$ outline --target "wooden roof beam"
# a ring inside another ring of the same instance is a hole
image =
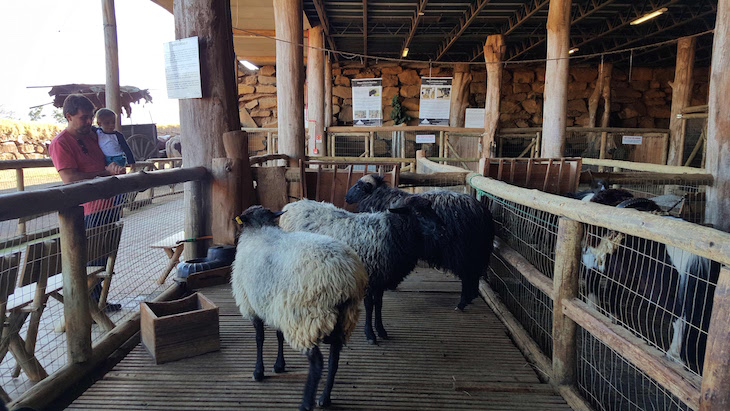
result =
[[[415,35],[417,28],[425,12],[425,10],[428,0],[419,0],[418,8],[415,13],[412,19],[411,26],[404,43],[401,49],[401,54],[407,48],[409,48],[410,43]]]
[[[506,37],[537,13],[541,9],[549,4],[549,0],[534,0],[529,3],[524,4],[508,18],[508,22],[500,28],[499,33],[504,35]],[[470,61],[475,61],[483,55],[484,47],[480,46],[475,49]]]
[[[243,29],[233,28],[233,36],[240,38],[267,38],[276,39],[275,30],[263,29]],[[303,35],[304,39],[308,37],[308,30],[304,30]]]
[[[571,27],[588,17],[599,11],[614,2],[614,0],[591,0],[590,4],[586,5],[580,4],[576,4],[575,11],[571,18]],[[508,56],[507,61],[511,61],[528,52],[534,48],[544,43],[546,39],[546,33],[542,33],[535,37],[530,37],[527,41],[523,41],[520,45],[517,50],[515,50]]]
[[[362,0],[363,4],[363,17],[362,15],[363,21],[363,55],[367,55],[368,51],[367,50],[367,33],[368,29],[367,20],[367,0]]]
[[[439,47],[437,52],[436,61],[440,60],[449,49],[459,38],[462,34],[471,24],[475,20],[477,16],[490,1],[491,0],[477,0],[473,3],[463,12],[463,14],[459,19],[459,24],[451,30],[449,34]]]
[[[330,23],[327,16],[322,0],[312,0],[314,6],[319,20],[321,25],[322,25],[325,37],[330,50],[335,51],[337,50],[335,43],[330,33]],[[335,62],[339,61],[338,54],[336,53],[332,53],[332,57],[334,58]]]

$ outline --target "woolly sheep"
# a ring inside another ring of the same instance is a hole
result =
[[[386,289],[394,289],[415,267],[423,246],[423,239],[418,220],[418,215],[430,215],[429,221],[435,222],[429,226],[430,235],[435,236],[441,228],[428,200],[424,199],[415,199],[403,203],[402,207],[391,209],[385,212],[356,214],[340,209],[329,203],[320,203],[309,200],[303,200],[288,204],[283,208],[285,212],[278,223],[286,231],[305,231],[328,235],[346,243],[353,248],[363,261],[369,277],[369,285],[365,300],[366,313],[365,330],[367,341],[374,345],[377,341],[372,325],[373,307],[375,311],[375,328],[380,338],[387,339],[388,335],[382,323],[382,302],[383,294]]]
[[[427,261],[431,266],[448,270],[462,280],[461,298],[456,309],[463,310],[479,293],[479,280],[486,272],[493,247],[494,229],[492,216],[488,208],[471,196],[443,190],[431,191],[423,194],[413,195],[386,185],[382,177],[375,175],[366,175],[348,190],[345,201],[349,204],[358,203],[358,211],[380,211],[403,202],[406,198],[417,197],[428,199],[434,211],[443,222],[445,229],[440,236],[431,235],[424,231],[425,246],[421,258]],[[419,220],[423,228],[430,223],[422,216]]]
[[[253,378],[260,382],[264,376],[262,349],[264,338],[264,323],[277,329],[278,351],[274,372],[284,372],[283,339],[287,341],[292,348],[306,352],[309,362],[309,371],[300,410],[312,410],[323,365],[319,344],[324,341],[331,344],[327,382],[318,403],[322,406],[328,406],[342,346],[348,340],[358,321],[360,303],[363,299],[367,283],[367,274],[357,254],[348,246],[329,237],[310,233],[286,233],[277,227],[274,220],[282,213],[275,213],[260,206],[252,206],[236,219],[242,230],[238,243],[231,278],[233,296],[243,316],[251,319],[256,331],[257,357]]]

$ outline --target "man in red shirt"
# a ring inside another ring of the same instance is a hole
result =
[[[83,95],[77,94],[71,94],[64,100],[63,113],[68,122],[67,128],[57,135],[53,140],[49,148],[50,157],[64,184],[90,179],[100,176],[109,176],[123,173],[125,169],[114,162],[105,167],[105,157],[99,146],[96,133],[93,133],[91,127],[94,111],[93,103]],[[84,204],[85,226],[89,228],[113,223],[119,220],[121,210],[119,206],[115,207],[114,198],[91,201]],[[97,302],[101,292],[101,282],[94,287],[91,294]],[[122,308],[120,304],[107,303],[106,311],[116,311]],[[101,261],[90,261],[91,265],[105,264],[105,259]]]
[[[91,126],[94,112],[94,107],[90,100],[81,94],[71,94],[64,100],[63,113],[68,122],[67,128],[57,135],[53,140],[49,148],[50,157],[62,180],[66,184],[97,177],[121,174],[125,169],[113,163],[105,167],[104,155],[99,146],[96,134],[92,132]],[[98,214],[110,214],[108,210],[113,207],[113,198],[104,200],[98,200],[83,204],[87,228],[111,222],[110,218]]]

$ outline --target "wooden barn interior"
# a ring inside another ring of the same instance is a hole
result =
[[[730,91],[730,0],[151,0],[174,16],[176,40],[192,39],[199,56],[200,97],[180,98],[180,149],[164,158],[140,133],[132,148],[139,160],[125,174],[61,185],[49,158],[0,159],[0,328],[0,398],[9,410],[169,410],[292,409],[300,406],[309,366],[307,356],[284,345],[287,372],[270,371],[278,346],[270,327],[262,344],[266,375],[261,382],[252,380],[257,352],[256,330],[240,311],[231,292],[232,256],[241,233],[234,218],[255,204],[275,211],[303,199],[327,202],[354,213],[358,209],[344,200],[349,189],[375,173],[389,186],[423,198],[445,191],[474,199],[492,214],[493,226],[476,237],[494,238],[493,246],[458,258],[490,261],[478,284],[478,297],[463,310],[455,310],[463,285],[452,273],[421,261],[401,285],[384,293],[382,317],[390,337],[371,345],[363,336],[364,314],[342,352],[330,410],[729,410],[730,401],[730,105],[722,100]],[[114,0],[103,0],[107,64],[104,106],[120,112],[120,96]],[[107,200],[110,222],[87,229],[81,204]],[[361,80],[377,81],[366,97],[358,97]],[[628,196],[608,205],[597,200],[608,192]],[[424,88],[432,79],[447,79],[449,87]],[[360,109],[366,98],[378,108]],[[272,258],[285,258],[289,250],[281,249]]]

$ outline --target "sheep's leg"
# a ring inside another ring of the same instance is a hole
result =
[[[300,411],[308,411],[314,409],[315,398],[323,367],[323,358],[318,346],[315,346],[306,353],[309,361],[309,371],[306,383],[302,402],[300,406]]]
[[[257,348],[255,369],[253,375],[253,379],[256,381],[262,381],[264,377],[264,368],[262,350],[263,350],[264,334],[264,328],[263,321],[257,317],[252,318],[252,322],[256,332],[256,348]]]
[[[328,407],[331,403],[331,393],[336,373],[337,373],[340,354],[344,341],[341,328],[337,327],[331,336],[330,353],[328,363],[328,373],[325,387],[319,399],[318,404],[321,407]]]
[[[375,316],[375,328],[379,337],[383,339],[388,339],[388,335],[383,325],[382,320],[382,307],[384,290],[379,290],[375,292],[374,298]]]
[[[373,330],[372,323],[373,310],[374,302],[374,298],[372,290],[368,290],[364,299],[365,311],[365,334],[368,344],[372,345],[377,344],[377,339]]]
[[[458,311],[463,311],[467,305],[469,305],[478,293],[478,283],[479,279],[478,276],[473,275],[469,275],[461,278],[462,289],[461,292],[461,298],[459,303],[456,308]]]
[[[277,350],[277,357],[276,361],[274,365],[274,373],[281,373],[285,372],[285,362],[283,352],[283,344],[284,340],[283,333],[279,330],[277,330],[277,340],[278,345]]]

